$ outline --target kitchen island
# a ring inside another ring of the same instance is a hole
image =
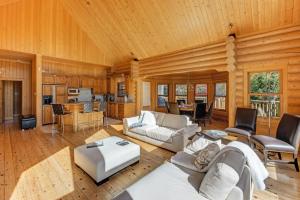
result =
[[[66,110],[72,114],[64,116],[64,122],[65,126],[72,126],[74,132],[76,132],[80,130],[85,128],[98,127],[103,126],[103,113],[104,112],[100,111],[93,110],[93,112],[84,113],[83,111],[84,103],[80,102],[81,103],[67,103],[63,104]],[[100,102],[94,102],[94,107],[96,108],[99,103]]]
[[[109,102],[108,105],[108,115],[109,117],[122,120],[124,118],[136,116],[136,103],[132,102]]]

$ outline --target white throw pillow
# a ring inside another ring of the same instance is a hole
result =
[[[204,149],[208,145],[212,143],[216,143],[221,149],[222,147],[222,145],[221,140],[214,140],[216,141],[210,140],[208,139],[203,137],[197,136],[195,136],[192,141],[187,144],[186,149],[190,150],[191,152],[195,153],[199,152],[199,151]]]
[[[156,119],[154,114],[150,111],[141,111],[142,116],[143,114],[143,119],[142,123],[144,124],[151,125],[156,125]]]
[[[237,172],[230,166],[224,163],[217,163],[212,166],[211,167],[205,176],[200,186],[200,187],[199,191],[205,196],[210,199],[217,200],[222,200],[226,199],[234,187],[235,187],[239,180],[239,176]]]

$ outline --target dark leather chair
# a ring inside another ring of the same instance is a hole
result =
[[[211,124],[212,113],[213,111],[213,106],[214,102],[212,102],[209,107],[208,111],[206,112],[204,116],[199,119],[199,123],[203,123],[205,128],[206,125],[206,122],[209,122]]]
[[[169,112],[170,114],[170,106],[168,101],[165,101],[165,106],[168,114]]]
[[[299,167],[297,159],[298,152],[300,140],[300,117],[293,115],[288,114],[284,114],[280,121],[277,129],[276,138],[268,136],[260,135],[255,135],[251,137],[251,142],[254,144],[259,144],[263,147],[264,159],[266,165],[268,161],[269,162],[277,162],[289,164],[294,164],[297,172],[299,172]],[[293,154],[293,161],[283,161],[281,158],[281,152],[289,153]],[[268,152],[274,152],[278,153],[279,160],[269,160],[268,156]]]
[[[169,113],[173,114],[180,115],[180,111],[178,106],[177,103],[171,102],[169,102]]]
[[[250,145],[250,142],[251,136],[256,134],[256,130],[257,114],[257,109],[247,108],[237,108],[236,112],[235,123],[235,127],[231,128],[226,128],[225,131],[228,132],[236,134],[240,136],[248,137],[247,138]]]
[[[194,122],[199,124],[199,122],[204,116],[205,118],[206,110],[206,104],[204,103],[196,103],[194,109],[194,114],[192,120]]]

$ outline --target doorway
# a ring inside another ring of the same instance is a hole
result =
[[[1,114],[0,120],[2,123],[5,122],[10,122],[18,119],[22,112],[22,81],[21,81],[2,80],[0,84],[0,94],[2,94],[0,100],[0,116]]]

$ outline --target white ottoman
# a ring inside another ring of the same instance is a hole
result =
[[[140,157],[140,146],[136,144],[129,142],[126,146],[122,146],[115,143],[119,141],[123,141],[123,139],[118,137],[113,136],[103,139],[103,146],[88,148],[84,145],[74,148],[74,160],[75,164],[85,171],[89,175],[93,178],[98,185],[108,180],[108,177],[116,173],[126,167],[135,163],[139,161]]]

